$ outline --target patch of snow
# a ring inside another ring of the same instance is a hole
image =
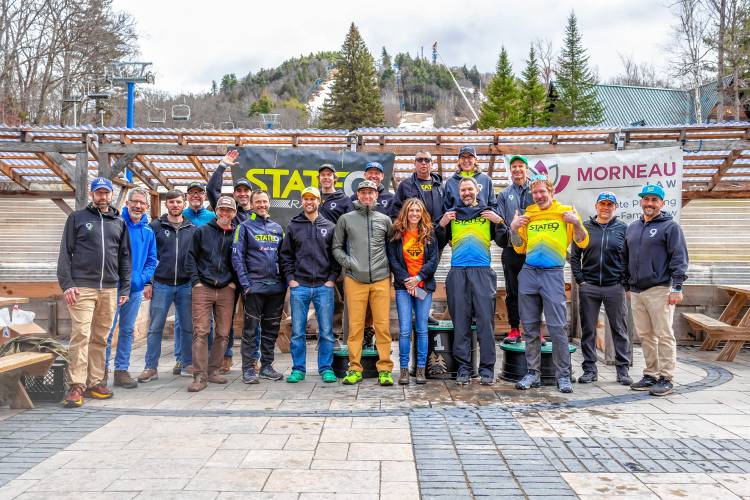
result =
[[[434,117],[431,113],[426,113],[404,112],[401,118],[398,128],[411,130],[425,128],[434,128]]]

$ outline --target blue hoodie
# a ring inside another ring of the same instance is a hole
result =
[[[190,207],[186,207],[183,211],[183,216],[189,220],[193,224],[198,227],[199,227],[217,218],[214,212],[203,207],[201,207],[197,212]]]
[[[141,292],[146,284],[150,283],[158,263],[155,238],[153,231],[149,225],[148,216],[144,214],[138,223],[134,223],[131,218],[126,207],[122,208],[122,217],[126,224],[130,238],[132,270],[130,292]]]

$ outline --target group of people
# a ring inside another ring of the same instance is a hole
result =
[[[399,384],[408,384],[412,329],[415,334],[415,383],[426,384],[429,318],[437,268],[445,245],[451,244],[450,270],[445,281],[448,310],[454,326],[453,356],[457,363],[456,384],[468,385],[473,369],[471,355],[474,326],[479,346],[479,380],[484,386],[495,383],[496,346],[494,332],[497,279],[490,252],[492,242],[500,246],[510,330],[503,343],[524,341],[528,373],[515,385],[519,389],[539,388],[543,321],[552,346],[557,386],[561,392],[572,392],[563,268],[568,257],[580,291],[583,367],[580,383],[597,381],[595,337],[600,306],[604,305],[613,332],[618,382],[659,395],[671,393],[676,347],[671,323],[675,305],[681,301],[687,266],[687,250],[680,226],[663,211],[664,191],[657,185],[645,185],[640,193],[643,216],[628,226],[616,217],[617,199],[611,192],[598,194],[595,216],[584,222],[574,207],[556,201],[553,182],[544,175],[530,175],[527,158],[516,154],[509,161],[511,184],[496,196],[490,177],[480,171],[475,148],[466,145],[459,150],[457,172],[445,181],[433,171],[430,151],[416,152],[413,173],[399,184],[395,194],[384,187],[384,167],[375,161],[365,164],[364,177],[350,198],[336,187],[336,167],[324,163],[318,170],[318,187],[310,186],[301,191],[301,211],[284,229],[269,216],[270,195],[242,178],[235,182],[232,196],[221,196],[223,173],[238,165],[238,150],[227,153],[207,184],[189,183],[186,195],[175,189],[165,194],[165,214],[148,223],[150,193],[138,188],[130,190],[121,215],[112,205],[113,186],[107,178],[92,181],[89,206],[70,215],[65,226],[58,263],[58,276],[72,319],[67,407],[81,407],[85,397],[100,399],[113,397],[108,382],[111,341],[117,324],[118,336],[112,385],[129,389],[156,379],[167,312],[175,306],[175,373],[192,378],[187,391],[202,391],[208,383],[225,384],[232,362],[234,316],[240,300],[244,316],[241,336],[242,382],[251,384],[284,378],[272,365],[285,299],[289,288],[292,368],[285,381],[296,384],[306,378],[308,312],[312,303],[317,323],[317,369],[324,383],[338,382],[332,366],[334,349],[333,316],[342,294],[347,319],[349,367],[341,382],[352,385],[362,381],[362,344],[367,331],[371,332],[378,355],[378,383],[393,386],[390,324],[391,286],[395,288],[399,328]],[[151,301],[144,371],[135,380],[128,373],[135,321],[143,298]],[[630,360],[626,315],[626,292],[630,295],[636,331],[641,339],[646,365],[642,379],[634,384],[628,373]]]

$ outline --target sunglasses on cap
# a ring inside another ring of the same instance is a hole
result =
[[[420,163],[431,163],[432,161],[432,159],[427,157],[416,157],[415,160],[415,162]]]
[[[541,174],[537,174],[532,176],[531,175],[530,180],[531,182],[540,181],[545,181],[545,183],[548,179],[549,178],[545,175]]]

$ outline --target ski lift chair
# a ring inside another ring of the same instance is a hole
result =
[[[219,129],[234,129],[235,125],[231,118],[231,114],[229,114],[228,119],[229,120],[225,121],[219,122]]]
[[[191,111],[190,107],[186,103],[183,97],[183,103],[179,104],[173,105],[171,109],[171,114],[172,120],[177,121],[186,121],[190,119]]]
[[[148,109],[148,114],[147,119],[149,124],[153,124],[164,125],[166,121],[166,110],[162,108],[155,107]]]

